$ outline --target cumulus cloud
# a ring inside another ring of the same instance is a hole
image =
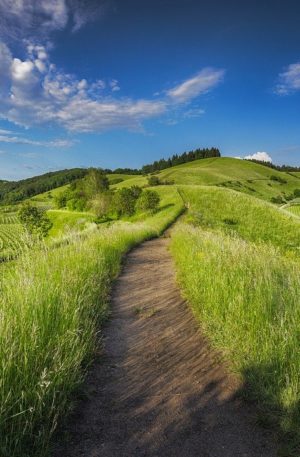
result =
[[[174,102],[181,103],[187,102],[197,97],[202,94],[206,93],[218,85],[222,81],[224,77],[225,71],[221,69],[207,68],[203,68],[196,76],[192,78],[187,80],[166,92],[167,94]]]
[[[155,99],[136,99],[116,96],[120,89],[118,81],[114,79],[106,82],[102,80],[90,81],[86,79],[79,79],[59,69],[50,61],[47,48],[37,44],[27,43],[26,57],[22,60],[13,56],[5,44],[1,42],[0,51],[0,63],[2,79],[0,81],[0,118],[6,119],[16,124],[28,127],[40,124],[60,125],[69,131],[84,132],[100,132],[114,128],[124,128],[134,130],[140,130],[144,120],[153,118],[180,108],[182,102],[188,103],[198,96],[214,87],[221,79],[223,74],[222,70],[205,69],[194,78],[188,80],[170,90],[167,94]],[[204,112],[198,108],[193,106],[182,115],[185,117],[196,117]],[[6,141],[12,141],[17,142],[17,137],[13,140],[7,137]]]
[[[275,92],[279,95],[287,95],[293,92],[300,90],[300,62],[289,65],[285,71],[279,74],[278,83],[275,88]]]
[[[264,162],[272,162],[272,159],[270,155],[266,152],[256,152],[258,153],[253,153],[255,154],[245,156],[244,159],[251,160],[256,160]]]

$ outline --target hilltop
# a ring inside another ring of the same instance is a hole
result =
[[[255,162],[233,158],[217,156],[195,160],[190,159],[185,163],[142,174],[142,170],[149,166],[145,166],[140,170],[120,169],[114,171],[110,170],[105,171],[112,187],[117,188],[137,185],[142,187],[148,185],[148,177],[153,175],[157,176],[161,184],[190,185],[204,185],[226,187],[275,203],[282,204],[294,199],[294,192],[300,189],[300,172],[283,171]],[[57,171],[15,182],[0,181],[0,203],[10,204],[34,197],[36,201],[49,200],[46,193],[59,188],[84,177],[89,169],[75,168],[74,169]],[[177,160],[184,160],[187,154],[183,153]],[[158,165],[161,160],[153,163]]]
[[[300,189],[300,174],[279,171],[254,162],[226,157],[216,157],[214,158],[202,159],[171,167],[164,170],[155,172],[155,174],[159,179],[162,184],[189,185],[205,185],[229,188],[275,203],[283,203],[293,199],[295,190]],[[145,176],[133,176],[126,175],[126,182],[117,183],[115,187],[138,185],[142,186],[148,183]]]

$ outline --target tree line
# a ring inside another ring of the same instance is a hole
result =
[[[79,168],[51,172],[38,176],[18,181],[0,181],[0,204],[8,205],[17,203],[41,193],[46,192],[58,187],[75,182],[83,178],[89,173],[89,169]],[[121,174],[144,175],[165,169],[173,166],[182,164],[196,160],[221,156],[220,152],[218,148],[213,147],[211,148],[200,148],[179,154],[175,154],[167,159],[163,158],[150,164],[142,166],[140,169],[122,168],[118,168],[114,170],[108,169],[102,170],[106,174]]]
[[[175,154],[167,159],[161,159],[152,163],[153,164],[144,165],[141,170],[142,174],[146,174],[165,169],[174,166],[182,164],[196,160],[216,157],[220,157],[221,154],[218,148],[213,147],[211,148],[200,148],[186,152],[182,154]]]
[[[70,183],[74,181],[82,178],[88,173],[88,169],[77,168],[57,171],[47,173],[42,175],[18,181],[0,181],[0,203],[5,204],[13,204],[34,196],[39,194]]]
[[[263,165],[269,168],[274,169],[278,171],[287,172],[287,173],[292,172],[300,172],[300,167],[288,165],[276,165],[271,162],[266,162],[253,159],[252,159],[248,161],[254,162],[260,165]]]
[[[138,186],[125,187],[115,190],[110,189],[108,178],[103,170],[91,168],[84,178],[73,182],[70,185],[66,190],[62,191],[54,197],[54,202],[57,208],[61,209],[66,208],[70,210],[83,211],[89,211],[94,213],[96,217],[96,222],[102,222],[131,216],[138,212],[153,214],[158,211],[160,202],[160,196],[156,191],[149,189],[144,189]],[[31,202],[26,202],[21,206],[18,214],[20,222],[29,233],[40,238],[47,236],[52,225],[45,210],[34,206]]]
[[[109,181],[104,170],[91,168],[87,174],[83,179],[72,182],[66,190],[58,194],[54,199],[57,208],[66,208],[70,210],[83,211],[92,211],[99,218],[130,216],[134,214],[136,210],[155,212],[158,208],[160,199],[158,193],[152,190],[145,190],[138,186],[126,187],[115,190],[110,189],[109,185]]]

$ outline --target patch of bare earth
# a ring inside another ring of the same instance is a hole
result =
[[[173,262],[168,251],[168,239],[160,238],[143,244],[128,255],[122,273],[115,284],[112,300],[112,316],[103,331],[103,345],[102,354],[92,367],[84,388],[85,396],[78,404],[65,432],[54,446],[53,457],[139,457],[146,456],[195,457],[272,457],[276,455],[276,447],[270,436],[256,425],[252,410],[240,400],[236,394],[240,387],[222,364],[217,354],[209,346],[186,303],[182,298],[175,282]]]

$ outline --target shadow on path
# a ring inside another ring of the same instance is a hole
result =
[[[172,260],[168,251],[168,239],[160,238],[145,243],[131,252],[128,256],[121,274],[115,285],[112,300],[112,317],[103,330],[103,352],[92,368],[84,387],[85,397],[78,404],[67,426],[66,432],[53,450],[52,457],[140,457],[145,456],[196,457],[275,457],[276,447],[270,436],[256,425],[250,407],[244,404],[237,394],[242,386],[227,373],[218,356],[209,346],[176,286]]]

